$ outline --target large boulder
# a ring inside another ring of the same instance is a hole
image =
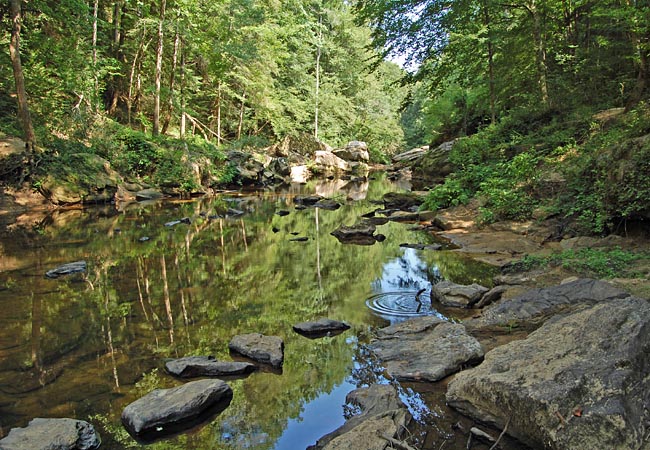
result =
[[[449,155],[456,141],[447,141],[435,148],[427,150],[419,159],[412,163],[412,177],[420,179],[440,183],[444,181],[444,178],[454,171],[454,165],[449,161]]]
[[[336,430],[320,438],[315,445],[310,446],[306,450],[319,450],[323,449],[332,450],[384,450],[388,443],[381,435],[393,438],[400,438],[411,418],[406,407],[399,398],[396,388],[391,385],[371,385],[371,386],[354,390],[346,396],[346,402],[357,407],[360,413],[352,417],[343,425]]]
[[[340,158],[346,161],[357,162],[368,162],[370,158],[369,156],[368,147],[366,143],[361,141],[352,141],[347,144],[345,148],[341,149],[337,149],[332,152]]]
[[[284,342],[280,337],[272,336],[267,336],[257,333],[249,333],[251,334],[240,335],[233,337],[229,344],[229,349],[260,363],[268,364],[275,368],[281,368],[283,364],[284,354]]]
[[[460,285],[446,280],[438,283],[432,286],[431,295],[432,300],[437,301],[445,306],[466,308],[471,306],[478,302],[489,289],[476,283],[469,285]]]
[[[349,163],[329,151],[317,151],[314,156],[313,166],[310,169],[317,174],[327,176],[340,174],[351,170]]]
[[[429,149],[429,146],[422,146],[424,147],[415,148],[408,151],[397,154],[392,157],[392,163],[401,163],[403,164],[415,161],[422,157]]]
[[[33,418],[25,428],[17,428],[11,429],[8,435],[0,441],[0,449],[5,450],[56,450],[91,450],[100,447],[99,437],[91,424],[85,421],[66,418]]]
[[[109,162],[97,155],[89,153],[76,153],[68,156],[67,163],[51,173],[42,178],[39,191],[53,203],[58,205],[84,203],[100,203],[109,202],[114,199],[120,185],[123,181],[118,173],[111,168]]]
[[[446,322],[434,316],[426,316],[408,320],[388,327],[378,331],[378,338],[369,344],[369,348],[376,356],[391,377],[400,381],[437,381],[467,365],[480,362],[483,358],[484,352],[479,342],[467,333],[463,325]]]
[[[220,361],[215,360],[212,356],[190,356],[167,361],[164,368],[171,374],[181,378],[206,377],[211,377],[232,376],[249,374],[257,368],[254,364],[246,362]]]
[[[395,209],[404,211],[416,209],[423,203],[423,198],[417,194],[409,192],[388,192],[383,197],[383,201],[385,209]]]
[[[466,321],[465,325],[470,329],[482,328],[507,329],[513,326],[530,330],[538,327],[549,318],[559,313],[566,313],[584,304],[593,304],[612,299],[620,299],[630,296],[626,292],[606,282],[592,279],[580,279],[556,286],[533,289],[511,299],[503,300],[484,308],[480,317]]]
[[[571,314],[552,318],[524,340],[515,341],[490,351],[481,366],[459,373],[448,386],[447,401],[451,406],[476,419],[503,428],[508,424],[507,433],[534,448],[557,449],[631,449],[648,448],[650,389],[650,304],[647,300],[630,297],[604,301],[595,305],[583,305]]]
[[[132,435],[139,436],[154,434],[163,435],[194,424],[195,420],[217,407],[229,404],[233,396],[231,388],[225,382],[218,380],[205,379],[186,383],[180,386],[168,389],[157,389],[128,405],[122,412],[121,419],[125,427]]]

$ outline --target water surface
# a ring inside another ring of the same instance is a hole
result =
[[[380,208],[375,202],[386,192],[401,189],[380,176],[369,182],[317,182],[271,192],[226,193],[217,197],[179,202],[169,201],[56,212],[34,228],[6,231],[0,243],[0,436],[36,417],[72,417],[90,421],[100,433],[104,449],[140,448],[122,427],[119,418],[123,407],[156,387],[170,387],[182,383],[163,372],[164,359],[192,355],[211,355],[229,361],[228,343],[234,335],[253,332],[281,336],[285,341],[285,362],[281,373],[263,370],[243,379],[228,380],[235,394],[229,407],[210,422],[185,433],[152,444],[148,448],[208,449],[300,449],[345,422],[345,395],[354,388],[377,382],[389,382],[367,356],[364,347],[374,329],[419,313],[453,318],[453,312],[432,310],[430,303],[415,301],[415,294],[441,279],[489,284],[492,270],[451,251],[400,249],[399,243],[433,243],[433,237],[410,224],[388,223],[377,228],[388,239],[371,246],[342,245],[329,233],[341,225],[353,225],[361,215]],[[413,414],[436,435],[423,434],[423,445],[438,448],[449,427],[449,412],[433,402],[429,386],[417,385],[399,387]],[[341,335],[314,340],[293,333],[292,324],[324,317],[348,321],[353,327]],[[294,209],[294,195],[320,193],[340,200],[345,205],[336,211]],[[88,274],[53,280],[44,278],[45,272],[62,264],[79,260],[88,261]],[[186,217],[191,223],[165,224]]]

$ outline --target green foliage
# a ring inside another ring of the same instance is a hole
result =
[[[467,203],[473,195],[465,186],[462,180],[453,176],[451,176],[446,178],[443,184],[435,186],[426,196],[422,208],[433,211],[449,207]]]
[[[547,256],[538,256],[530,255],[523,258],[515,267],[526,270],[547,265],[556,266],[560,266],[574,271],[581,275],[588,276],[596,276],[602,278],[612,278],[622,276],[641,276],[638,274],[632,274],[626,273],[625,269],[631,262],[650,257],[647,253],[642,253],[627,251],[618,247],[613,249],[601,248],[585,248],[577,250],[567,250]]]
[[[157,147],[141,132],[122,127],[116,139],[121,145],[120,150],[113,155],[112,161],[118,171],[140,177],[147,175],[151,175],[155,167],[160,161],[160,153]]]

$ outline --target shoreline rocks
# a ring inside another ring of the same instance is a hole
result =
[[[535,448],[564,449],[598,448],[641,449],[650,429],[647,406],[650,401],[650,367],[647,360],[650,349],[650,301],[630,297],[605,300],[594,305],[582,304],[572,313],[552,318],[525,339],[498,347],[486,354],[484,362],[477,367],[461,372],[449,384],[446,401],[453,407],[475,419],[503,428],[508,421],[508,434]]]

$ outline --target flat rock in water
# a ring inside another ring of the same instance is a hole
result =
[[[121,418],[126,429],[133,435],[137,436],[157,433],[161,435],[176,431],[185,424],[194,425],[193,421],[212,409],[220,405],[229,404],[233,394],[229,385],[220,380],[205,379],[189,382],[171,389],[157,389],[130,404],[123,410]]]
[[[87,269],[87,265],[86,261],[75,261],[77,262],[68,263],[60,266],[54,269],[47,271],[45,277],[54,279],[63,276],[78,273],[84,273]]]
[[[410,210],[410,209],[419,207],[423,202],[423,198],[419,195],[409,192],[400,193],[396,192],[390,192],[385,194],[383,198],[384,207],[387,209]]]
[[[171,374],[183,378],[202,377],[204,376],[209,377],[230,376],[241,375],[250,373],[257,368],[254,364],[246,362],[220,361],[215,360],[212,356],[190,356],[165,362],[165,369]]]
[[[336,210],[340,208],[341,204],[333,200],[329,199],[321,199],[312,206],[322,209],[329,210]]]
[[[294,203],[298,205],[308,206],[312,206],[323,199],[323,197],[319,195],[314,195],[310,196],[298,196],[294,197]]]
[[[345,424],[334,431],[320,438],[315,445],[309,446],[306,450],[320,450],[324,449],[331,450],[382,450],[386,448],[387,441],[377,435],[382,434],[399,439],[411,419],[406,407],[400,399],[395,387],[391,385],[373,385],[349,392],[345,402],[357,406],[361,413],[347,420]]]
[[[630,296],[626,292],[603,281],[588,279],[579,279],[575,281],[551,287],[533,289],[511,299],[499,301],[483,309],[481,317],[464,321],[465,325],[470,329],[493,327],[508,327],[515,325],[523,329],[535,329],[550,317],[556,314],[569,312],[584,304],[594,304],[612,299],[621,299]]]
[[[461,285],[448,281],[442,281],[432,286],[431,295],[432,300],[437,301],[445,306],[465,308],[470,306],[479,301],[483,295],[489,291],[489,289],[475,283],[468,285]]]
[[[595,305],[582,304],[577,310],[567,315],[554,317],[524,339],[501,346],[487,353],[481,366],[457,374],[448,386],[447,404],[476,419],[503,428],[508,421],[507,433],[533,448],[562,449],[648,449],[650,389],[650,367],[647,360],[650,349],[650,301],[629,297],[624,299],[605,300]]]
[[[99,448],[100,440],[92,425],[84,421],[67,418],[33,418],[25,428],[17,428],[11,429],[8,435],[0,441],[0,449],[5,450],[27,450],[46,449],[69,450],[89,450]]]
[[[400,381],[437,381],[459,370],[463,366],[480,362],[483,358],[484,352],[479,342],[467,333],[463,325],[450,323],[433,316],[427,316],[411,319],[379,330],[378,339],[371,342],[369,348],[376,356],[391,377]]]
[[[299,323],[293,326],[294,331],[309,337],[321,337],[329,335],[337,334],[350,328],[351,327],[347,323],[326,318],[322,318],[316,321]]]
[[[267,336],[257,333],[236,336],[229,342],[229,349],[260,363],[269,364],[276,368],[281,368],[283,364],[284,352],[284,342],[280,337],[272,336]]]
[[[342,225],[336,230],[330,233],[332,235],[336,237],[340,242],[345,244],[368,245],[373,245],[376,241],[373,235],[376,230],[375,225],[367,221],[363,221],[352,226],[348,226]]]

